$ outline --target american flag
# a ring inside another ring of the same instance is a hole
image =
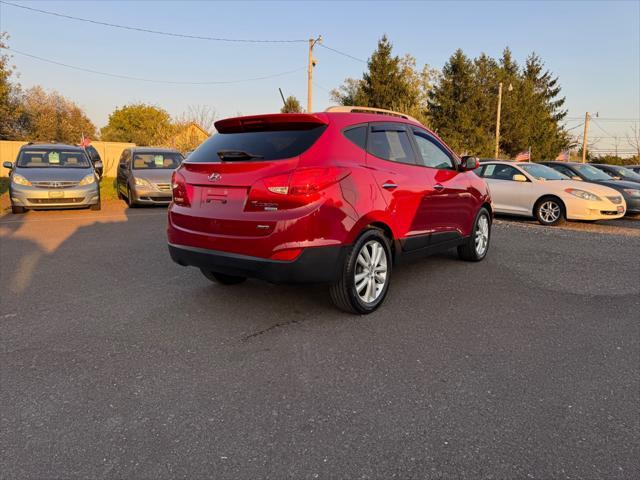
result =
[[[518,153],[515,158],[516,161],[530,161],[530,153],[527,149],[527,151],[523,151]]]
[[[558,161],[568,161],[569,159],[569,150],[563,150],[565,151],[561,151],[557,156],[555,160]]]
[[[81,147],[86,148],[91,142],[90,138],[86,137],[82,134],[80,145]]]

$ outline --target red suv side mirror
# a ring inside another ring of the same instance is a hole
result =
[[[480,163],[478,158],[474,156],[462,156],[461,161],[460,170],[465,171],[467,171],[474,170],[480,166]]]

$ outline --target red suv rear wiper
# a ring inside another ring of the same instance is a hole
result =
[[[233,161],[234,160],[243,160],[260,159],[265,158],[261,155],[253,154],[245,151],[235,150],[221,150],[217,152],[219,157],[222,161],[229,160]]]

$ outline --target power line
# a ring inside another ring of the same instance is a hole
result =
[[[627,117],[627,118],[602,117],[595,117],[591,116],[592,120],[595,118],[599,121],[623,122],[639,122],[640,118]],[[565,117],[564,121],[565,120],[583,120],[583,117]]]
[[[584,122],[581,123],[573,127],[566,129],[566,131],[574,130],[575,129],[584,125]]]
[[[324,44],[320,44],[321,47],[346,57],[362,63],[367,63],[367,61],[356,57],[349,54],[333,48],[328,46]]]
[[[196,82],[174,81],[160,80],[143,78],[105,72],[95,70],[83,67],[71,65],[41,57],[9,48],[4,48],[7,50],[17,54],[44,62],[72,69],[95,74],[123,79],[140,81],[161,84],[184,85],[216,85],[233,84],[268,79],[278,77],[305,70],[306,66],[301,67],[296,69],[269,75],[258,77],[244,79],[223,81],[210,81]]]
[[[242,43],[300,43],[308,41],[303,39],[291,39],[287,40],[271,39],[238,39],[185,34],[156,30],[142,27],[122,25],[68,15],[50,11],[17,4],[3,0],[0,0],[0,3],[10,6],[47,15],[105,26],[115,28],[167,36],[201,40]]]
[[[610,136],[610,138],[617,138],[617,137],[613,135],[609,132],[600,126],[597,121],[593,121],[593,122],[596,126],[597,127],[605,134]]]
[[[319,84],[315,81],[312,83],[317,87],[329,93],[331,92],[331,90],[327,88],[322,85]]]

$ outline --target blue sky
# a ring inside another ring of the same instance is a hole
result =
[[[591,136],[624,136],[632,122],[607,120],[640,118],[640,1],[601,1],[393,2],[270,2],[84,1],[27,1],[11,0],[28,6],[101,21],[197,35],[262,39],[305,39],[322,33],[326,45],[366,60],[381,35],[387,33],[397,54],[412,53],[419,63],[440,68],[458,46],[472,57],[482,52],[498,57],[507,44],[521,63],[532,50],[538,53],[552,72],[559,76],[571,118],[583,117],[585,111],[599,112],[601,119]],[[272,79],[228,85],[184,86],[166,85],[111,78],[75,71],[17,55],[13,58],[25,87],[37,84],[57,90],[80,104],[99,127],[104,125],[114,107],[137,101],[160,105],[176,116],[192,105],[205,104],[214,107],[220,117],[279,110],[281,103],[277,88],[281,87],[286,95],[295,94],[306,105],[306,44],[242,44],[174,38],[110,28],[40,14],[0,4],[0,30],[10,32],[10,48],[69,64],[112,73],[172,81],[216,81],[257,77],[302,68],[295,73]],[[321,110],[331,104],[327,90],[339,85],[345,77],[360,77],[365,65],[322,48],[316,50],[317,65],[314,110]],[[597,147],[608,148],[613,140],[604,138]],[[569,127],[582,121],[568,120]]]

